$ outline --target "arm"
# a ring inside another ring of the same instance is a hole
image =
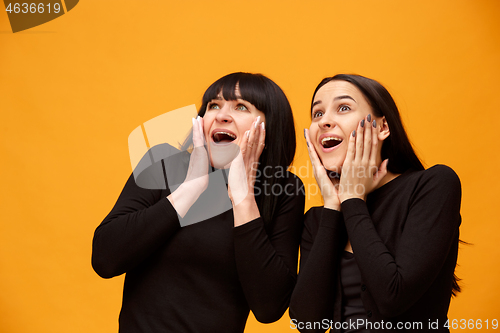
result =
[[[259,217],[245,224],[234,228],[234,241],[236,265],[241,284],[250,308],[260,322],[270,323],[278,320],[287,309],[292,291],[295,284],[299,241],[303,224],[303,215],[305,198],[302,183],[298,177],[291,176],[283,189],[287,192],[280,197],[275,216],[266,231],[263,220]]]
[[[448,255],[451,245],[458,237],[458,228],[460,224],[460,211],[461,189],[460,182],[456,174],[449,168],[442,166],[437,166],[425,171],[412,195],[411,203],[398,246],[394,254],[390,252],[382,241],[374,226],[364,201],[360,199],[348,199],[341,204],[348,233],[363,279],[371,293],[381,313],[386,316],[391,317],[403,313],[415,303],[426,291],[433,282],[440,271]]]
[[[290,317],[299,323],[314,322],[320,322],[325,319],[333,320],[335,294],[337,283],[337,271],[340,257],[346,241],[346,233],[341,212],[325,208],[312,208],[305,216],[305,227],[302,235],[300,267],[298,279],[290,303]],[[313,332],[324,332],[324,330],[309,330]],[[309,332],[305,329],[300,332]]]
[[[132,269],[161,247],[179,228],[179,220],[178,215],[182,218],[208,185],[208,160],[206,151],[204,147],[203,129],[203,119],[199,116],[193,123],[193,137],[194,149],[189,159],[189,167],[186,176],[184,154],[180,154],[176,149],[167,144],[153,147],[144,157],[139,164],[147,165],[153,160],[152,156],[159,161],[146,168],[139,167],[134,171],[143,170],[136,175],[136,179],[130,177],[113,209],[96,230],[93,242],[92,264],[96,272],[105,279],[122,274]],[[185,180],[174,192],[169,195],[168,182],[166,178],[167,174],[171,176],[170,180],[176,180],[185,175]]]
[[[162,196],[162,190],[149,190],[137,186],[133,176],[130,176],[121,194],[112,210],[95,231],[93,242],[92,265],[97,274],[104,278],[108,278],[120,275],[132,269],[164,244],[167,239],[179,228],[177,213],[167,198]]]

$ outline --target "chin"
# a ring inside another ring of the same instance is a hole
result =
[[[230,168],[231,163],[238,154],[240,150],[239,145],[230,143],[222,145],[210,142],[210,155],[211,163],[214,168],[221,169]]]
[[[334,172],[339,174],[341,173],[343,161],[340,161],[336,158],[322,158],[322,161],[323,165],[327,171]]]

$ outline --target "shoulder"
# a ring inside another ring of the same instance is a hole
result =
[[[408,184],[407,189],[411,191],[412,193],[411,197],[414,204],[423,204],[428,207],[449,204],[459,207],[460,205],[462,193],[461,188],[461,183],[459,178],[455,171],[449,167],[444,165],[435,165],[425,170],[411,173],[409,178],[413,178]]]
[[[420,179],[421,185],[429,186],[451,190],[461,190],[461,183],[459,178],[455,171],[451,168],[445,165],[438,164],[431,167],[421,172]]]
[[[311,235],[315,235],[317,231],[319,228],[322,214],[323,210],[323,206],[314,206],[316,207],[311,207],[305,214],[304,218],[304,222],[305,230],[307,230]]]
[[[142,157],[134,169],[133,173],[137,186],[146,189],[165,189],[171,185],[180,184],[184,179],[189,161],[189,155],[186,151],[181,151],[167,143],[163,143],[155,146],[149,149]]]
[[[298,176],[291,172],[287,170],[283,170],[285,171],[276,171],[274,175],[276,178],[283,180],[284,183],[288,183],[297,184],[301,186],[303,186],[303,184],[301,180]]]
[[[281,173],[277,172],[274,176],[277,178],[277,182],[272,186],[276,188],[271,189],[271,193],[275,195],[288,196],[305,197],[305,191],[303,183],[301,179],[290,171],[285,171]]]
[[[314,206],[316,207],[312,207],[306,212],[305,217],[311,220],[318,220],[321,216],[323,208],[323,206]]]

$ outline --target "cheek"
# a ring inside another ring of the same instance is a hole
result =
[[[318,130],[318,125],[316,124],[311,124],[309,128],[309,137],[312,142],[313,142],[317,141],[315,140]]]
[[[207,136],[209,134],[211,126],[212,126],[213,121],[212,117],[208,117],[206,115],[203,119],[203,128],[205,136]]]
[[[241,119],[235,120],[237,123],[237,127],[239,134],[239,136],[243,135],[248,129],[249,131],[251,127],[254,119],[248,118],[244,118],[246,119]]]

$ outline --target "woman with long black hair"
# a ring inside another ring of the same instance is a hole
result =
[[[166,144],[153,147],[128,180],[115,206],[95,231],[92,258],[93,267],[100,276],[108,278],[126,273],[122,307],[119,320],[120,332],[243,332],[250,309],[259,321],[268,323],[278,320],[287,309],[296,278],[298,251],[303,222],[304,196],[301,180],[287,171],[295,152],[295,133],[292,112],[286,96],[274,82],[260,74],[232,73],[216,81],[205,92],[197,118],[193,120],[193,132],[180,151]]]
[[[389,330],[449,331],[445,326],[451,296],[460,290],[454,272],[456,266],[459,240],[461,185],[459,179],[453,170],[441,164],[425,169],[413,150],[403,127],[396,104],[387,90],[378,82],[361,76],[340,74],[323,80],[314,91],[311,107],[312,126],[305,133],[315,176],[324,200],[324,207],[312,207],[305,216],[299,275],[290,306],[291,324],[302,332],[323,332],[330,328],[336,332],[369,332]]]

